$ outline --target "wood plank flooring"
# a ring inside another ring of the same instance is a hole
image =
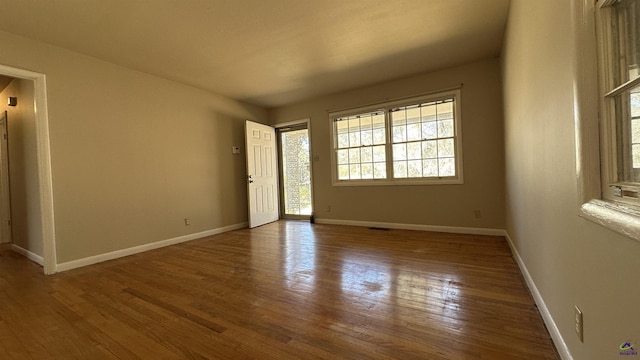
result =
[[[238,230],[46,277],[40,267],[6,248],[0,248],[0,359],[511,359],[559,359],[549,336],[503,237],[461,235],[399,230],[384,230],[280,221],[250,230]]]

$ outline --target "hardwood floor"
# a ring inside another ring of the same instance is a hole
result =
[[[8,249],[0,249],[0,359],[408,359],[559,359],[549,336],[503,237],[462,235],[396,230],[384,230],[280,221],[254,229],[238,230],[46,277],[40,267]]]

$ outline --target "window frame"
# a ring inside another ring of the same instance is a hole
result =
[[[573,25],[575,39],[573,52],[574,82],[574,114],[576,137],[576,160],[578,207],[578,215],[583,218],[636,241],[640,241],[640,212],[637,207],[626,202],[608,199],[604,193],[611,175],[611,166],[606,162],[615,161],[610,150],[611,142],[606,138],[615,134],[615,128],[611,133],[610,121],[605,117],[610,116],[611,107],[606,103],[604,95],[610,90],[604,90],[611,75],[603,66],[611,55],[603,41],[610,31],[610,25],[606,17],[611,15],[606,7],[613,4],[616,0],[600,0],[596,3],[592,0],[583,0],[575,3]]]
[[[454,88],[407,98],[398,99],[364,106],[329,112],[332,186],[338,186],[421,185],[464,184],[463,169],[461,95],[460,87]],[[393,157],[392,148],[394,143],[390,115],[390,111],[395,108],[445,100],[453,99],[454,146],[455,176],[447,177],[426,177],[404,178],[393,178]],[[384,110],[385,132],[385,151],[386,179],[338,179],[337,143],[335,123],[337,118],[352,116]]]
[[[615,84],[616,72],[620,72],[619,63],[616,59],[615,53],[620,50],[614,45],[612,30],[614,11],[612,7],[617,0],[599,0],[596,5],[596,16],[599,78],[600,76],[599,96],[601,123],[601,181],[602,187],[601,192],[602,200],[627,206],[640,210],[640,182],[627,181],[618,179],[618,165],[621,160],[627,168],[632,160],[630,154],[620,154],[620,147],[626,148],[630,139],[623,139],[629,136],[630,130],[630,124],[624,124],[623,137],[618,136],[618,129],[617,108],[616,104],[617,98],[640,84],[640,76],[626,81],[621,84]],[[622,103],[626,101],[621,97],[618,101]],[[625,158],[620,160],[620,156]]]

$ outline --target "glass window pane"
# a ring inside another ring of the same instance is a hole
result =
[[[368,146],[372,145],[373,143],[373,135],[371,130],[366,130],[368,131],[362,131],[361,134],[361,145]]]
[[[447,119],[453,118],[453,102],[444,102],[446,103],[441,103],[437,105],[437,116],[438,120]]]
[[[386,153],[385,146],[374,146],[373,149],[373,161],[376,162],[385,162],[386,158]]]
[[[369,163],[373,162],[373,151],[372,147],[363,147],[365,148],[360,148],[361,156],[361,162],[364,163]]]
[[[422,154],[421,143],[419,142],[413,142],[411,143],[407,143],[406,146],[407,155],[407,159],[411,160],[420,159],[422,158]]]
[[[340,119],[335,122],[336,130],[339,133],[346,133],[348,130],[348,120],[344,119]]]
[[[407,169],[408,177],[412,177],[413,178],[418,177],[422,177],[422,161],[420,160],[412,160],[408,162],[407,166],[408,165]]]
[[[407,158],[406,148],[406,144],[402,143],[404,144],[394,144],[392,149],[393,155],[393,160],[406,160]]]
[[[393,129],[393,142],[397,143],[400,142],[405,142],[406,140],[406,125],[402,125],[404,126],[394,126]]]
[[[436,121],[432,121],[428,122],[422,123],[422,138],[425,139],[433,139],[437,138],[437,130]]]
[[[392,121],[392,125],[396,126],[398,125],[402,125],[406,124],[406,114],[404,109],[400,109],[400,110],[390,112]]]
[[[454,143],[453,139],[443,139],[437,141],[438,143],[438,157],[453,157],[454,155]]]
[[[375,114],[372,117],[372,124],[374,129],[381,128],[385,128],[385,120],[384,113],[382,112]]]
[[[426,159],[427,158],[437,158],[437,143],[434,139],[429,141],[423,141],[422,144],[422,157]]]
[[[352,147],[357,147],[361,145],[361,141],[360,132],[350,132],[349,135],[349,146]]]
[[[436,119],[436,107],[434,103],[431,103],[431,104],[424,106],[421,107],[422,122],[426,122],[435,121]]]
[[[345,148],[349,147],[349,140],[347,132],[342,134],[338,134],[338,148]]]
[[[337,158],[338,164],[348,164],[349,162],[349,150],[347,149],[337,150]]]
[[[349,120],[349,131],[353,132],[354,131],[359,131],[360,129],[360,122],[359,117],[355,116],[356,117],[351,117]]]
[[[418,123],[420,122],[421,116],[421,112],[419,107],[418,106],[414,106],[406,109],[406,120],[407,124]]]
[[[453,119],[450,119],[446,120],[438,121],[438,136],[439,138],[448,137],[453,137],[454,135],[454,124]]]
[[[386,134],[385,128],[381,128],[377,129],[373,129],[373,145],[385,144],[386,142],[386,138],[385,134]]]
[[[438,162],[439,172],[439,176],[443,177],[448,176],[454,176],[455,174],[455,163],[453,158],[445,158],[443,159],[439,159]]]
[[[619,69],[616,72],[615,87],[635,78],[639,75],[640,53],[640,4],[634,0],[621,0],[613,5],[615,14],[614,17],[618,22],[618,26],[612,28],[614,41],[622,50],[617,50],[621,53],[618,57],[619,61],[618,65]]]
[[[421,140],[422,138],[421,128],[421,124],[419,123],[413,123],[415,124],[411,124],[407,125],[407,141],[412,141]]]
[[[361,178],[360,171],[360,164],[353,164],[349,166],[349,175],[350,179],[359,179]]]
[[[393,172],[394,170],[394,178],[406,178],[407,176],[407,166],[406,161],[394,161]]]
[[[437,177],[438,175],[438,164],[436,159],[430,159],[426,160],[423,160],[423,176],[428,177]]]
[[[367,130],[371,129],[372,122],[371,121],[371,115],[369,114],[365,115],[362,115],[360,118],[360,129],[363,130]]]
[[[363,163],[361,166],[361,178],[364,179],[373,179],[373,164],[370,163],[366,164]]]
[[[386,164],[384,163],[374,163],[374,178],[377,179],[386,179]]]
[[[349,150],[349,162],[352,164],[361,162],[360,161],[360,153],[359,148],[353,149],[354,148],[350,149]]]
[[[347,165],[338,165],[338,179],[341,180],[348,180],[349,178],[349,166]]]

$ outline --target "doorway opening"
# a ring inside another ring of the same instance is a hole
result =
[[[277,129],[280,187],[280,217],[284,219],[309,220],[313,213],[313,201],[310,142],[309,120],[279,125]]]

